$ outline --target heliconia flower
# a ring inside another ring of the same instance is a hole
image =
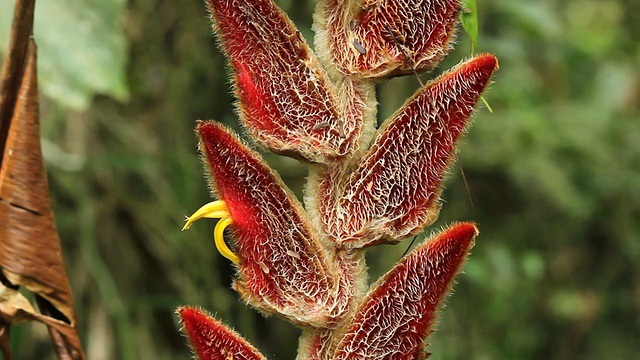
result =
[[[204,360],[267,360],[262,354],[238,334],[210,316],[203,311],[193,307],[179,307],[177,312],[181,319],[183,324],[183,331],[188,338],[199,359]]]
[[[459,0],[319,0],[314,20],[316,51],[315,55],[287,16],[270,0],[206,0],[216,33],[232,68],[240,119],[251,137],[272,152],[292,156],[311,164],[305,195],[305,209],[277,175],[230,130],[214,122],[198,122],[197,130],[212,189],[218,200],[205,204],[186,220],[185,230],[200,218],[220,218],[214,230],[215,245],[222,255],[233,262],[238,272],[233,287],[247,303],[268,314],[276,314],[303,328],[297,360],[367,359],[420,360],[427,357],[424,348],[436,314],[462,266],[478,232],[474,223],[456,223],[415,249],[372,286],[368,286],[364,248],[384,243],[395,243],[420,232],[437,218],[440,207],[439,199],[445,174],[454,160],[458,142],[470,124],[474,108],[498,67],[498,59],[490,53],[476,56],[425,85],[376,131],[375,79],[425,71],[438,63],[450,49],[461,5]],[[195,308],[178,309],[195,352],[203,359],[264,359],[234,332]]]
[[[200,217],[217,217],[231,219],[226,223],[232,231],[232,237],[235,241],[235,251],[230,250],[221,239],[221,230],[216,231],[216,243],[223,248],[222,253],[238,264],[238,277],[233,286],[248,303],[266,312],[278,314],[296,323],[321,327],[326,326],[335,318],[340,316],[345,309],[338,304],[347,302],[344,297],[350,296],[350,291],[339,274],[340,270],[330,249],[321,243],[310,227],[308,217],[297,200],[286,187],[278,175],[271,171],[258,154],[249,150],[234,134],[215,122],[200,122],[197,127],[201,151],[205,155],[210,172],[212,189],[223,202],[206,205],[189,218],[185,228]]]
[[[216,247],[221,254],[222,255],[237,265],[240,261],[237,255],[231,251],[224,241],[223,234],[227,226],[234,222],[224,201],[218,200],[204,205],[188,218],[182,230],[189,229],[192,223],[202,218],[217,218],[221,219],[216,225],[214,232],[214,239]]]
[[[380,359],[391,360],[419,360],[428,357],[424,352],[425,340],[430,331],[435,316],[440,304],[450,289],[454,279],[465,260],[478,232],[477,228],[472,223],[460,223],[450,227],[418,247],[372,286],[370,293],[365,297],[337,347],[333,359],[338,360]]]
[[[376,0],[355,1],[351,0],[325,0],[320,2],[316,25],[319,35],[318,48],[327,49],[334,64],[343,74],[371,78],[381,78],[429,70],[439,63],[449,51],[455,35],[456,20],[461,8],[460,0],[387,0],[383,2]]]
[[[421,231],[438,217],[440,205],[438,201],[443,178],[447,169],[454,158],[457,141],[470,123],[470,116],[478,99],[489,82],[490,77],[498,67],[498,60],[492,55],[487,54],[478,56],[460,65],[424,87],[381,127],[371,149],[364,157],[355,171],[349,174],[345,185],[340,184],[343,180],[334,173],[343,171],[338,168],[325,168],[314,175],[318,191],[309,196],[317,204],[321,228],[339,245],[358,248],[382,242],[396,242]]]

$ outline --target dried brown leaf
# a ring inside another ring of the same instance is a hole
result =
[[[75,329],[76,323],[73,300],[51,207],[48,185],[40,148],[36,56],[36,45],[32,42],[10,126],[0,171],[0,272],[5,283],[26,288],[35,294],[40,314],[25,305],[17,295],[11,296],[3,304],[3,310],[0,314],[4,321],[31,319],[47,324],[59,357],[65,359],[83,359],[84,355]]]

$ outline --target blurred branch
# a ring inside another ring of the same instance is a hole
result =
[[[35,0],[16,0],[8,48],[5,57],[0,78],[0,154],[3,154],[20,85],[26,62],[27,50],[29,46],[29,38],[32,34],[34,17]],[[2,166],[2,156],[0,156],[0,169]]]

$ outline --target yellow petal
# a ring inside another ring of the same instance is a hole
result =
[[[233,219],[229,217],[221,220],[217,223],[214,232],[214,239],[216,247],[221,254],[223,256],[235,263],[235,264],[239,264],[239,259],[237,255],[231,251],[225,242],[223,236],[225,228],[229,225],[233,223]]]
[[[182,230],[183,231],[190,228],[192,223],[202,218],[229,218],[230,214],[227,207],[225,202],[221,200],[216,201],[212,202],[206,204],[200,208],[193,214],[189,217],[187,217],[186,222]]]

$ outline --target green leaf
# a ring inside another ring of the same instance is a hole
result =
[[[126,77],[127,44],[123,28],[125,4],[125,0],[56,0],[36,2],[34,34],[38,48],[38,66],[40,87],[44,93],[62,106],[81,111],[88,107],[93,96],[97,94],[109,95],[119,100],[126,100],[128,96]],[[13,10],[13,1],[0,1],[0,49],[6,49]]]
[[[478,19],[476,1],[474,0],[462,0],[462,11],[460,17],[463,28],[470,38],[471,42],[471,52],[473,53],[478,46]]]

